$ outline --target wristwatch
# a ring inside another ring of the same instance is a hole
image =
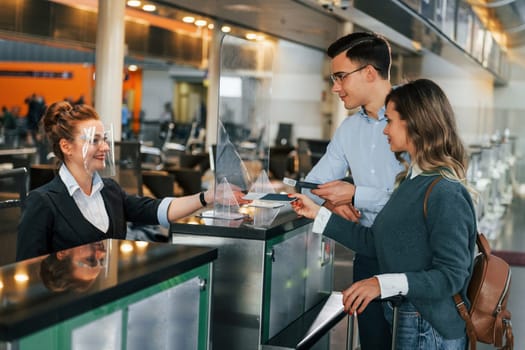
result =
[[[206,207],[208,203],[206,202],[205,197],[205,193],[203,190],[199,195],[199,199],[203,207]]]

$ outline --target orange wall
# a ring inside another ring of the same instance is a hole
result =
[[[72,72],[72,79],[25,77],[0,76],[0,106],[6,106],[9,110],[16,106],[20,108],[20,116],[25,116],[27,112],[27,105],[23,101],[34,93],[43,97],[47,105],[68,98],[76,101],[80,96],[84,96],[84,102],[93,105],[94,101],[94,85],[93,74],[95,70],[93,65],[87,64],[11,62],[0,62],[0,71],[13,71],[20,72],[27,71],[50,72]],[[123,83],[123,96],[128,98],[128,107],[133,117],[132,128],[135,132],[139,132],[140,124],[139,120],[142,100],[142,70],[134,72],[127,72],[127,78]]]
[[[140,112],[141,108],[142,88],[142,72],[143,71],[139,70],[134,72],[128,72],[128,78],[123,83],[123,96],[128,99],[128,107],[132,114],[132,122],[131,127],[134,132],[138,133],[140,126]]]
[[[0,106],[6,106],[10,109],[16,106],[20,107],[20,116],[25,116],[27,112],[27,106],[24,102],[25,98],[34,93],[44,97],[46,105],[67,98],[71,98],[76,101],[83,94],[85,103],[92,104],[94,83],[93,78],[93,66],[86,64],[50,63],[0,62],[0,71],[28,71],[51,72],[70,72],[73,74],[72,79],[44,78],[38,77],[12,77],[0,76]]]

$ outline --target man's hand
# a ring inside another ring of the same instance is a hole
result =
[[[351,204],[353,198],[355,194],[355,186],[347,182],[340,180],[336,180],[324,184],[320,184],[317,189],[310,190],[312,193],[331,203],[335,206],[339,206],[343,204]]]
[[[330,202],[326,201],[323,205],[324,206],[331,211],[347,220],[357,223],[359,222],[361,215],[360,211],[350,204],[345,204],[337,206],[335,206]]]

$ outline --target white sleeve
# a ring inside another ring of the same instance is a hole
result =
[[[320,207],[320,209],[314,221],[314,223],[312,229],[313,232],[322,234],[331,216],[331,211],[324,207]]]
[[[408,286],[408,281],[406,275],[403,273],[397,273],[393,274],[382,274],[374,276],[377,277],[380,285],[381,293],[381,298],[386,298],[397,295],[407,295],[409,287]]]

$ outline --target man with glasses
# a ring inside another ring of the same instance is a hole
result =
[[[306,181],[321,184],[318,188],[311,191],[315,200],[334,212],[345,218],[367,226],[371,226],[377,214],[387,201],[393,190],[396,176],[403,168],[402,164],[391,151],[386,136],[382,134],[386,124],[384,100],[392,88],[390,81],[391,52],[388,42],[381,36],[374,33],[356,32],[345,36],[337,40],[328,48],[327,53],[331,60],[331,79],[333,83],[332,92],[337,94],[348,110],[358,109],[354,114],[344,120],[337,129],[323,156],[306,177]],[[362,350],[390,349],[391,335],[390,326],[386,321],[380,303],[372,303],[358,318],[359,334]],[[377,259],[355,254],[353,275],[355,281],[371,277],[379,273]],[[382,293],[387,293],[388,281],[379,281]],[[350,173],[352,181],[342,180]]]

